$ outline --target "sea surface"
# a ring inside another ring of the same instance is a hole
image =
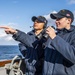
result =
[[[22,55],[19,50],[19,47],[17,46],[9,45],[11,46],[7,45],[3,45],[1,46],[0,44],[0,60],[4,60],[11,59],[15,56],[18,55]]]

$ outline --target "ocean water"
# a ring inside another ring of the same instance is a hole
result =
[[[11,59],[15,56],[18,55],[22,55],[19,50],[19,47],[17,46],[10,46],[12,45],[8,46],[2,45],[4,46],[0,46],[0,60],[4,60]]]

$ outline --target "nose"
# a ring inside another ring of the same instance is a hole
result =
[[[55,23],[58,23],[58,20],[56,20]]]
[[[34,24],[38,23],[36,22],[35,20]]]

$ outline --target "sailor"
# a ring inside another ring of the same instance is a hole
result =
[[[44,57],[45,55],[44,64],[43,75],[75,75],[75,26],[73,25],[71,25],[74,19],[74,15],[73,14],[70,10],[64,9],[61,10],[57,13],[52,13],[51,12],[50,17],[55,20],[57,31],[56,33],[55,31],[52,27],[48,27],[46,31],[46,32],[49,36],[50,37],[47,41],[45,51]]]
[[[1,26],[0,28],[4,28],[6,33],[8,34],[12,34],[14,39],[17,41],[21,42],[19,45],[21,53],[24,55],[22,56],[25,56],[26,70],[26,74],[31,75],[41,75],[42,74],[43,64],[44,53],[43,42],[44,42],[43,39],[38,40],[36,37],[39,33],[40,35],[40,33],[47,25],[47,21],[45,17],[41,16],[35,17],[37,16],[33,16],[32,19],[33,23],[34,21],[33,26],[33,30],[27,33],[27,34],[19,30],[11,28],[12,27],[5,26]],[[26,52],[26,56],[25,54]]]

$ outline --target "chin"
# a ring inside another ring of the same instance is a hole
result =
[[[34,29],[39,29],[36,27],[34,27]]]
[[[63,29],[61,27],[57,27],[57,29]]]
[[[38,28],[33,28],[36,30],[38,30]]]

